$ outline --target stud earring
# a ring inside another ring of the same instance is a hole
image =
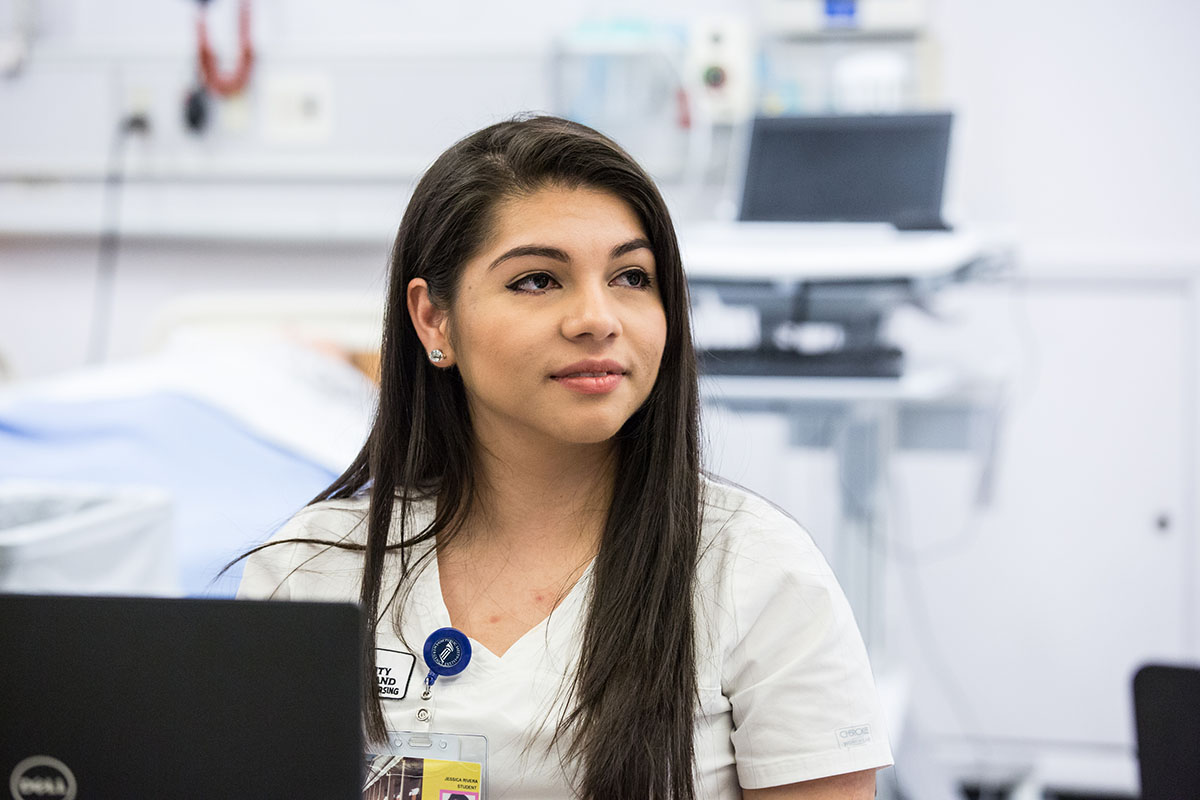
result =
[[[436,363],[442,362],[446,357],[443,351],[439,349],[434,349],[429,351],[428,356],[431,362]]]

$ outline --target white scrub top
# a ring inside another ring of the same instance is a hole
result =
[[[890,765],[892,759],[866,652],[847,602],[828,565],[806,532],[793,520],[762,499],[740,489],[706,479],[701,558],[697,575],[697,667],[701,702],[695,720],[696,795],[707,800],[740,798],[742,788],[762,788]],[[553,613],[497,657],[472,639],[473,660],[460,676],[439,678],[433,692],[434,731],[484,734],[489,741],[488,798],[560,800],[571,795],[569,769],[549,746],[579,642],[593,576],[590,567]],[[262,551],[249,558],[238,597],[309,600],[358,601],[362,553],[317,545],[286,543]],[[416,653],[416,664],[405,699],[382,701],[389,729],[419,729],[414,717],[426,671],[420,649],[430,632],[451,624],[441,593],[436,558],[429,558],[407,597],[403,642],[386,616],[378,631],[377,647]],[[295,537],[365,541],[367,498],[316,503],[300,512],[273,537],[275,541]],[[434,501],[417,503],[409,531],[420,531],[433,519]],[[382,595],[389,598],[400,557],[389,552],[391,584]]]

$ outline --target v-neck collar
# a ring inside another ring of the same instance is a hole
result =
[[[497,655],[471,636],[473,669],[484,667],[488,672],[493,668],[528,668],[540,665],[557,670],[566,670],[576,648],[569,647],[570,639],[581,632],[587,596],[590,590],[595,559],[588,564],[574,585],[554,610],[518,638],[502,655]],[[412,554],[414,561],[425,555],[408,600],[414,601],[410,617],[419,627],[417,644],[422,644],[430,633],[439,628],[453,626],[442,592],[436,548],[436,537],[432,537]],[[412,519],[414,532],[424,530],[432,522],[436,502],[433,498],[417,502]],[[561,664],[554,655],[561,653],[564,660]]]
[[[559,604],[546,616],[512,643],[502,655],[498,655],[469,635],[474,659],[478,659],[480,664],[489,663],[496,665],[528,667],[531,661],[539,660],[544,653],[559,651],[557,645],[564,644],[581,626],[584,603],[591,583],[594,560],[589,563],[573,586]],[[435,540],[430,541],[433,550],[417,579],[421,597],[427,600],[427,605],[432,613],[433,629],[453,626],[442,592]]]

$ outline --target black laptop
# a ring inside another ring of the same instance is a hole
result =
[[[739,218],[746,221],[844,222],[890,223],[903,230],[947,230],[942,214],[942,200],[952,120],[950,112],[901,114],[762,117],[753,120]]]
[[[19,800],[114,798],[360,798],[363,745],[360,710],[360,613],[354,605],[220,600],[0,595],[0,784]]]

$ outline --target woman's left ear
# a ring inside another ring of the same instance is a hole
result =
[[[407,303],[410,317],[431,363],[439,367],[448,367],[454,364],[453,351],[447,338],[448,312],[436,305],[430,296],[427,282],[421,278],[413,278],[407,286]]]

